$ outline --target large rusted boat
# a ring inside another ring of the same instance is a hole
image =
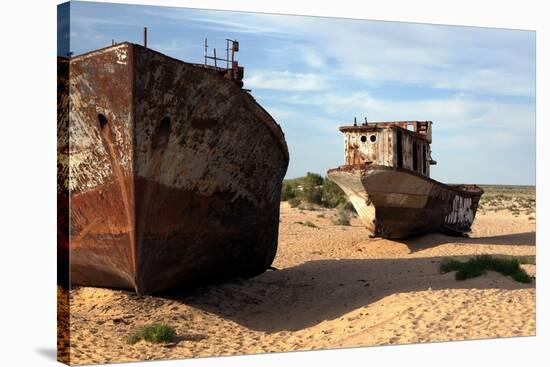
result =
[[[345,165],[328,171],[328,177],[340,186],[346,194],[365,225],[371,231],[373,236],[397,239],[432,232],[444,232],[449,234],[458,235],[469,232],[474,219],[483,190],[475,185],[447,185],[430,178],[430,166],[436,163],[431,157],[430,145],[432,125],[432,121],[396,121],[392,122],[375,122],[358,125],[340,127],[340,131],[344,133],[345,149]]]
[[[236,276],[253,276],[264,271],[271,265],[277,249],[281,184],[289,162],[288,150],[281,128],[242,86],[243,70],[235,60],[226,60],[228,67],[183,62],[137,44],[122,43],[70,58],[58,58],[58,244],[60,267],[67,266],[72,284],[130,289],[146,294],[177,286],[224,279]],[[232,52],[237,51],[237,44],[233,41]]]

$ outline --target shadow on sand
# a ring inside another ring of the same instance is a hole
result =
[[[536,232],[527,232],[493,236],[479,237],[459,236],[455,237],[437,233],[435,234],[429,234],[395,241],[407,245],[412,253],[433,247],[448,243],[461,244],[503,245],[526,246],[535,246],[536,240]]]
[[[534,284],[521,284],[499,274],[494,274],[464,281],[455,281],[453,273],[439,274],[440,257],[427,258],[393,259],[355,259],[310,261],[300,265],[276,271],[269,271],[255,278],[238,280],[214,286],[202,287],[191,290],[174,290],[161,296],[217,314],[254,330],[272,332],[287,330],[292,331],[315,325],[323,321],[337,318],[355,309],[368,305],[385,297],[396,293],[454,288],[466,289],[483,288],[517,289],[534,287]]]

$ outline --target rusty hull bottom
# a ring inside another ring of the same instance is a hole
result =
[[[408,170],[382,166],[346,166],[328,171],[328,176],[341,187],[348,196],[366,227],[376,236],[392,239],[398,239],[428,233],[441,232],[453,235],[460,235],[470,231],[483,190],[474,185],[460,187],[446,185]]]
[[[58,192],[57,195],[57,271],[57,285],[62,287],[64,289],[68,289],[70,281],[69,274],[69,205],[69,195],[65,192]]]
[[[117,230],[112,231],[107,225],[90,230],[83,236],[73,235],[71,239],[71,284],[131,289],[140,294],[148,294],[178,286],[188,286],[236,277],[254,276],[266,270],[272,264],[277,248],[279,205],[259,208],[243,198],[234,198],[234,194],[229,192],[217,192],[209,196],[202,195],[195,191],[170,188],[140,177],[135,180],[135,211],[134,246],[130,233],[121,233]],[[80,196],[90,196],[90,200],[97,200],[93,191]],[[101,189],[105,198],[105,192],[113,188],[106,187]],[[103,204],[99,201],[95,204],[100,211]],[[81,197],[79,202],[88,201]]]

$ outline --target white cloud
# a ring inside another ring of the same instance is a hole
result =
[[[196,52],[196,48],[194,44],[183,42],[179,40],[172,39],[166,42],[149,42],[149,47],[167,55],[185,60],[187,55],[192,55]]]
[[[305,63],[309,66],[316,69],[321,69],[327,66],[324,57],[319,53],[313,49],[312,48],[308,48],[303,50],[298,50],[301,54]]]
[[[291,60],[314,69],[327,68],[327,60],[331,60],[330,73],[338,83],[344,77],[371,82],[399,82],[425,86],[438,89],[450,89],[510,96],[533,96],[535,92],[534,63],[534,37],[523,31],[516,31],[462,27],[339,19],[266,15],[262,14],[238,14],[239,22],[234,25],[235,13],[218,13],[214,19],[201,19],[208,25],[217,23],[227,26],[234,26],[235,31],[244,33],[259,32],[265,36],[286,37],[292,40],[279,54],[279,59],[271,59],[272,65],[283,65]]]
[[[339,121],[323,115],[319,115],[315,113],[302,113],[298,111],[282,107],[269,107],[268,109],[273,118],[288,131],[296,130],[296,127],[304,128],[309,131],[314,132],[322,132],[332,134],[337,133],[337,129],[339,125]]]
[[[345,79],[370,83],[397,82],[424,86],[437,89],[449,89],[489,94],[515,96],[534,96],[535,90],[534,34],[523,31],[517,31],[434,25],[330,18],[213,11],[179,8],[145,8],[136,9],[140,15],[175,23],[188,22],[200,29],[220,31],[230,35],[257,35],[265,39],[266,45],[273,40],[284,40],[272,45],[269,69],[279,67],[283,70],[288,70],[290,64],[300,64],[307,68],[330,73],[330,77],[325,79],[335,88]],[[119,16],[116,20],[99,18],[83,13],[78,15],[78,28],[88,34],[97,33],[96,26],[108,24],[127,25],[138,25],[131,16]]]
[[[227,11],[206,10],[179,8],[171,8],[169,12],[164,9],[154,8],[145,8],[138,11],[143,15],[154,18],[160,18],[176,22],[191,22],[204,29],[230,33],[253,34],[264,34],[284,36],[289,34],[288,30],[284,25],[288,17],[277,15]]]
[[[321,74],[305,73],[295,73],[288,71],[264,71],[254,70],[249,77],[245,78],[244,83],[247,88],[262,89],[293,91],[318,91],[326,89],[327,85],[326,81]]]
[[[435,125],[434,130],[445,133],[462,132],[476,133],[480,129],[495,129],[493,136],[498,137],[501,131],[514,132],[524,132],[532,135],[535,130],[535,108],[533,104],[511,103],[492,100],[484,101],[464,96],[460,94],[449,98],[396,101],[373,97],[367,92],[344,94],[333,92],[312,94],[296,94],[286,98],[284,103],[314,107],[317,114],[327,117],[341,118],[351,123],[353,116],[357,116],[360,122],[366,115],[369,121],[414,120],[433,120]]]

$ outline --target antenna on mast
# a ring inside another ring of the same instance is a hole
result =
[[[208,47],[207,38],[205,38],[204,41],[204,64],[207,65],[207,60],[208,56],[207,55],[207,51]]]
[[[230,39],[226,39],[226,69],[229,69],[229,51],[230,47],[229,45]]]
[[[147,27],[144,27],[143,35],[143,39],[144,47],[147,48]]]
[[[235,52],[239,52],[239,42],[236,40],[226,39],[226,59],[222,57],[218,58],[216,48],[213,48],[212,56],[208,56],[208,42],[206,37],[204,40],[204,66],[209,69],[214,69],[219,72],[224,74],[226,78],[235,80],[238,85],[242,88],[243,84],[242,81],[244,74],[244,68],[237,63],[239,62],[235,60]],[[217,61],[226,62],[226,67],[224,68],[222,63],[218,68]],[[214,65],[208,65],[208,60],[210,59],[214,60]]]

